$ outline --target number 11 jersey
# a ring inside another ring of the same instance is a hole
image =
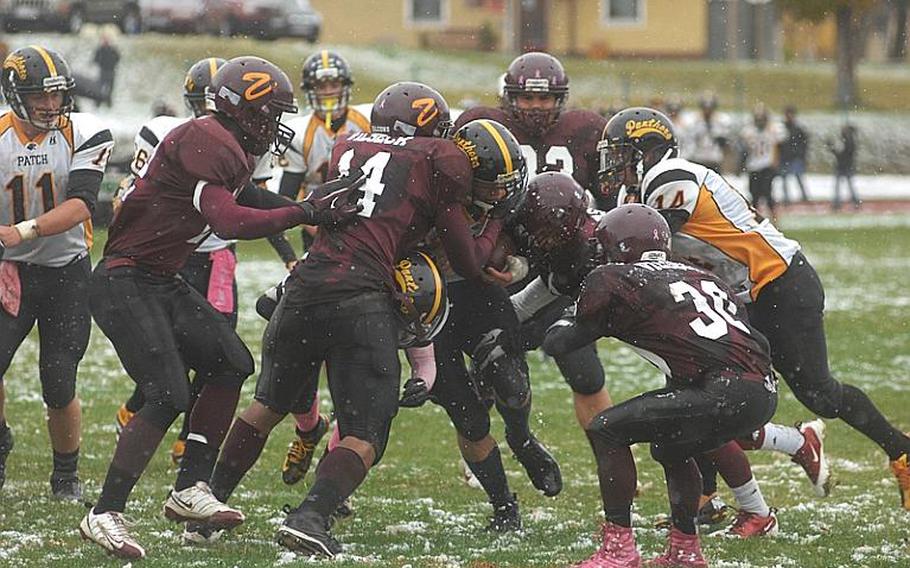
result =
[[[0,116],[0,182],[4,186],[0,192],[0,224],[9,225],[35,218],[52,209],[67,199],[70,173],[79,170],[104,172],[113,144],[111,132],[93,115],[82,113],[72,113],[65,127],[59,130],[44,131],[31,141],[17,123],[11,111]],[[92,222],[88,220],[62,233],[25,242],[4,252],[3,259],[52,267],[61,267],[87,252],[92,243]]]

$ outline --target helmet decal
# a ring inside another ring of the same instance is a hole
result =
[[[244,98],[249,101],[255,100],[271,92],[273,88],[273,83],[271,75],[265,72],[257,72],[253,71],[245,73],[242,77],[243,80],[251,82],[251,84],[244,92]]]
[[[3,69],[9,69],[15,72],[19,80],[25,80],[27,77],[26,59],[18,53],[14,52],[7,57],[3,64]]]
[[[411,105],[412,108],[416,109],[420,108],[421,111],[416,120],[418,128],[424,126],[438,116],[439,112],[434,99],[430,97],[425,97],[413,101]]]

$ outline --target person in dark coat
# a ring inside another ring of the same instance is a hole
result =
[[[796,121],[796,108],[792,106],[787,106],[784,112],[784,121],[787,137],[780,145],[780,169],[779,173],[782,182],[783,204],[790,204],[790,198],[788,188],[788,179],[791,175],[796,181],[803,202],[807,202],[808,198],[804,175],[806,168],[806,161],[809,139],[808,133],[803,126]]]
[[[856,143],[856,128],[851,124],[847,124],[842,127],[840,141],[836,143],[829,140],[828,147],[835,157],[835,178],[834,195],[832,206],[832,211],[838,211],[841,206],[840,190],[842,181],[845,181],[851,201],[855,209],[859,208],[861,203],[856,191],[853,179],[855,173],[857,144]]]

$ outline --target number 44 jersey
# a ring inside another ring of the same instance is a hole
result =
[[[0,182],[4,185],[0,195],[0,224],[9,225],[35,218],[52,209],[67,199],[70,173],[77,170],[104,172],[113,144],[112,133],[93,116],[83,113],[72,113],[65,127],[59,130],[47,131],[30,140],[15,121],[11,111],[0,116]],[[29,241],[5,251],[3,259],[54,267],[64,266],[91,247],[92,239],[92,222],[88,220],[62,233]]]
[[[674,386],[698,383],[703,376],[719,373],[731,373],[747,379],[762,381],[770,372],[770,359],[767,341],[762,334],[750,326],[743,304],[737,299],[730,288],[714,275],[686,264],[656,260],[625,264],[609,264],[598,267],[586,277],[577,305],[576,317],[578,324],[597,331],[604,337],[614,337],[629,345],[644,358],[659,368]]]

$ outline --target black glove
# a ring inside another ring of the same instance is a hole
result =
[[[423,379],[412,377],[405,382],[399,406],[404,407],[412,408],[421,406],[431,397],[426,383]]]
[[[304,202],[298,202],[299,206],[305,210],[312,219],[312,224],[322,226],[330,226],[337,225],[354,217],[363,207],[352,199],[352,192],[360,188],[365,182],[367,177],[358,169],[355,174],[337,178],[319,186],[309,193]]]

